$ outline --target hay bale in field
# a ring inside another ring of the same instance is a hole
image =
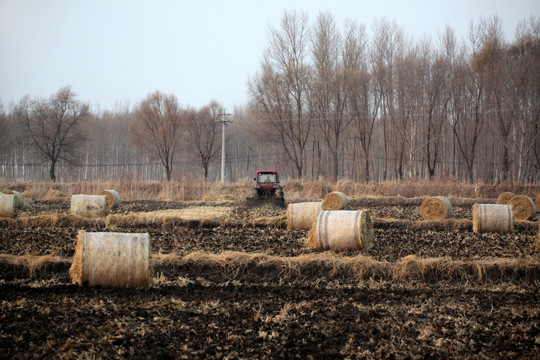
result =
[[[103,217],[107,215],[108,208],[107,207],[106,196],[102,195],[72,195],[71,202],[71,214],[83,217]]]
[[[2,194],[4,193],[0,194],[0,218],[3,217],[10,218],[14,218],[17,216],[18,208],[18,201],[15,195],[11,194]]]
[[[538,220],[538,228],[539,232],[538,232],[535,244],[536,250],[538,252],[540,252],[540,217]]]
[[[508,201],[508,203],[512,208],[513,213],[516,220],[528,220],[528,219],[532,220],[536,215],[536,207],[532,199],[527,196],[521,195],[517,195]]]
[[[492,204],[474,204],[472,208],[473,226],[473,231],[476,233],[487,233],[491,232],[498,233],[512,233],[514,226],[514,215],[510,205]]]
[[[325,196],[323,200],[324,206],[326,210],[341,210],[346,208],[347,204],[347,196],[342,192],[335,191],[330,193],[329,193]]]
[[[287,210],[287,230],[309,230],[315,222],[320,212],[325,209],[324,207],[324,203],[320,202],[304,202],[300,203],[293,203],[288,205]]]
[[[67,197],[67,194],[63,192],[58,190],[50,189],[43,198],[43,200],[50,200],[59,199]]]
[[[536,197],[535,202],[535,207],[537,210],[537,212],[540,208],[540,195]]]
[[[121,203],[121,199],[117,191],[113,190],[102,190],[99,195],[103,195],[106,196],[106,200],[107,206],[109,209],[113,209],[117,208],[120,204]]]
[[[317,221],[308,234],[306,241],[307,246],[323,250],[343,250],[347,249],[360,250],[368,250],[372,248],[374,235],[372,221],[369,212],[365,210],[359,211],[321,211],[318,216]]]
[[[504,192],[500,194],[497,199],[496,204],[506,205],[510,199],[512,199],[515,195],[514,193],[510,192]]]
[[[99,285],[107,287],[139,287],[146,288],[151,286],[152,268],[149,233],[86,232],[79,231],[73,262],[69,272],[73,283],[92,286]]]
[[[448,199],[444,197],[440,196],[434,197],[429,197],[424,200],[420,207],[420,214],[424,220],[432,220],[439,221],[448,218],[452,217],[453,210],[451,205]]]
[[[13,190],[5,190],[1,193],[8,195],[15,195],[17,199],[17,205],[18,209],[21,209],[24,205],[24,199],[21,193],[17,191]]]

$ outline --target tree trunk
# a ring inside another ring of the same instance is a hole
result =
[[[56,182],[55,168],[56,164],[56,160],[54,159],[52,159],[51,162],[50,173],[50,177],[51,181]]]

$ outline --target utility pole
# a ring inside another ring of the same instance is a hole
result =
[[[218,115],[222,118],[214,121],[223,123],[222,124],[222,149],[221,168],[221,183],[225,185],[225,128],[227,124],[232,122],[233,121],[228,118],[232,115],[229,113],[225,113],[224,109],[223,109],[221,114]]]

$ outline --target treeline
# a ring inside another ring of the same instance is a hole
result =
[[[198,109],[183,106],[174,95],[154,91],[134,106],[93,113],[68,86],[46,100],[25,97],[8,109],[0,108],[0,158],[1,176],[8,180],[39,180],[44,179],[89,180],[109,178],[163,179],[186,178],[219,180],[222,121],[233,120],[226,127],[226,177],[229,182],[252,176],[257,169],[276,169],[285,176],[310,180],[322,177],[331,179],[346,178],[362,181],[451,178],[498,183],[507,180],[518,182],[537,182],[540,168],[540,20],[529,18],[519,26],[512,41],[505,40],[500,19],[495,17],[470,24],[467,39],[458,39],[450,27],[435,38],[411,39],[393,22],[380,19],[369,32],[364,25],[349,21],[340,26],[330,13],[322,13],[312,22],[303,13],[285,12],[278,27],[270,27],[267,47],[258,70],[248,82],[249,104],[233,109],[229,118],[223,105],[213,100]]]

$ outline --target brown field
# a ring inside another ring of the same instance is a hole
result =
[[[368,209],[374,219],[375,239],[371,251],[318,252],[303,245],[307,231],[286,231],[285,210],[265,207],[248,208],[243,202],[220,198],[204,201],[126,200],[106,218],[89,220],[68,215],[70,202],[65,198],[29,201],[16,219],[0,219],[0,358],[363,358],[505,358],[536,359],[540,357],[540,257],[535,245],[538,228],[537,221],[516,222],[513,234],[476,234],[472,232],[471,207],[479,199],[456,196],[449,196],[454,212],[453,219],[437,222],[422,221],[419,210],[424,197],[382,196],[359,196],[349,201],[349,209]],[[68,272],[74,254],[77,232],[81,230],[96,231],[149,232],[152,243],[154,282],[149,290],[80,287],[71,283]],[[481,201],[495,203],[496,195]],[[299,196],[287,201],[302,201]]]

